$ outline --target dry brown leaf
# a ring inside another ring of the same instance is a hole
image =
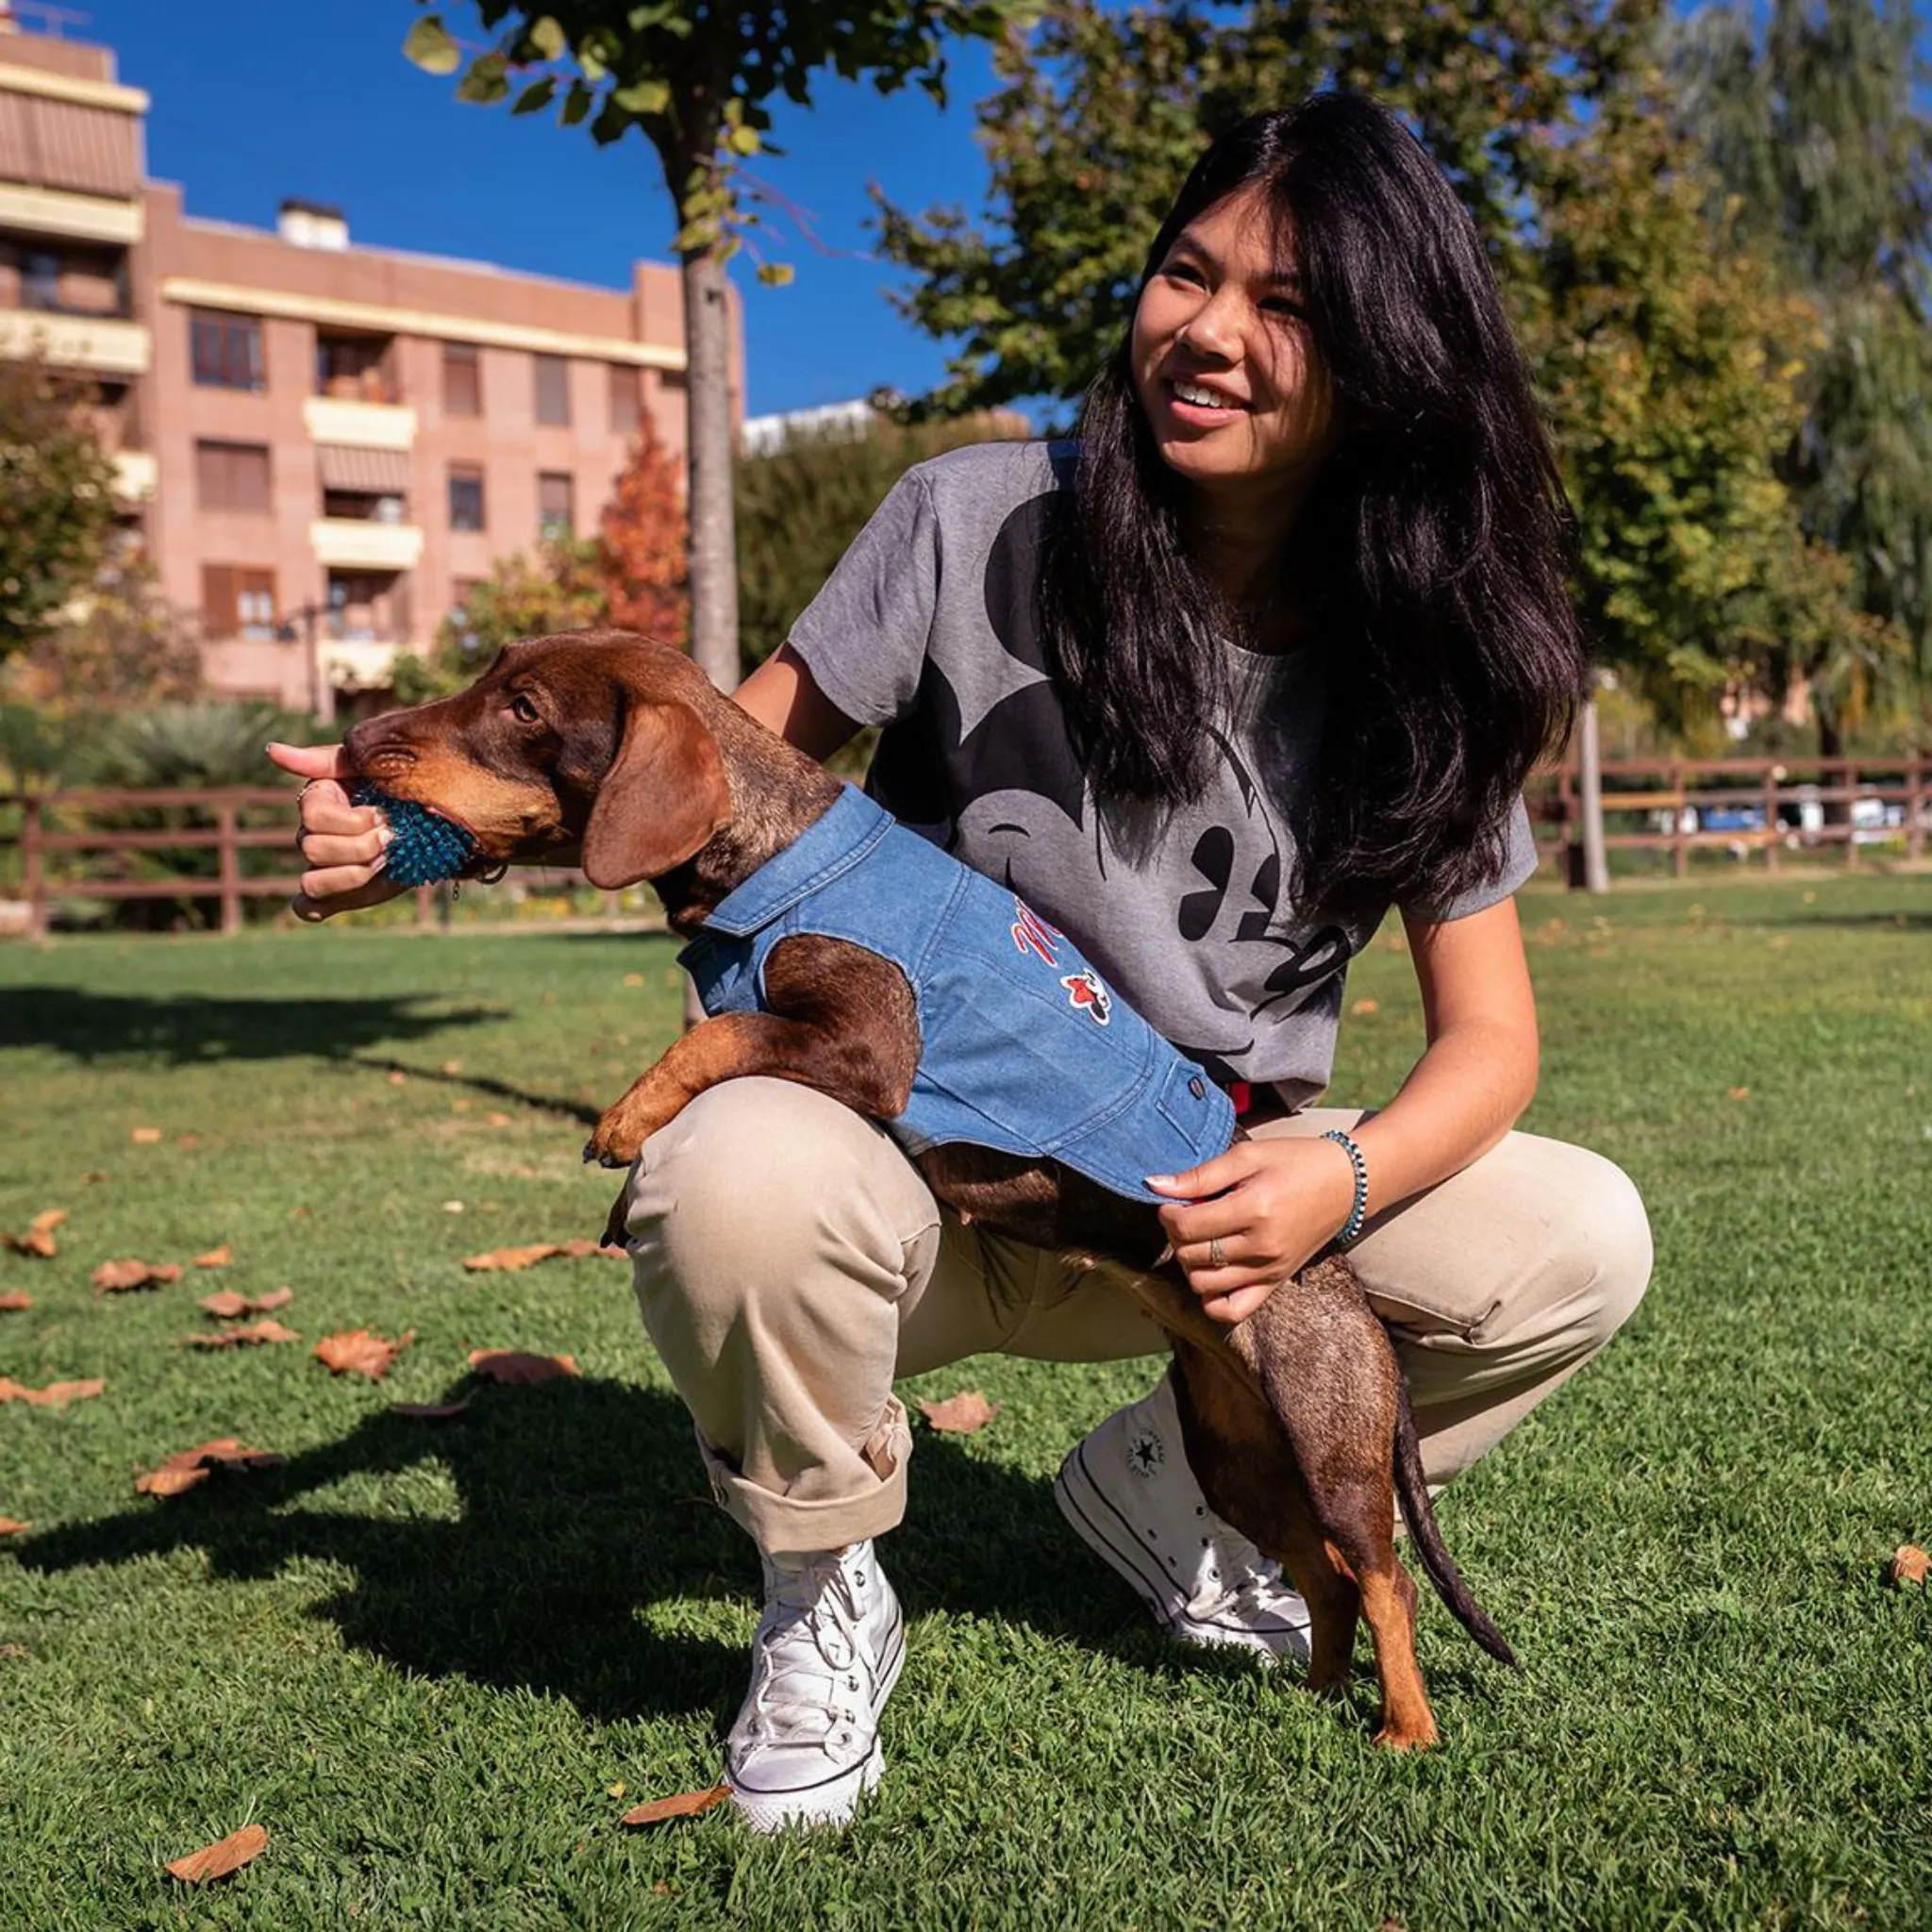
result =
[[[19,1399],[33,1407],[65,1407],[73,1401],[96,1397],[104,1391],[106,1384],[103,1378],[57,1382],[39,1390],[34,1390],[8,1377],[0,1376],[0,1403]]]
[[[591,1257],[619,1259],[629,1259],[628,1251],[622,1246],[606,1243],[603,1240],[585,1237],[575,1237],[561,1244],[560,1253],[566,1257],[575,1259]]]
[[[253,1300],[232,1291],[219,1291],[199,1299],[198,1306],[218,1320],[234,1320],[249,1314],[263,1314],[285,1306],[294,1297],[292,1290],[283,1287]]]
[[[1890,1561],[1889,1576],[1895,1587],[1923,1586],[1932,1573],[1932,1557],[1924,1548],[1909,1543],[1899,1546]]]
[[[1356,1016],[1370,1016],[1379,1011],[1379,1002],[1371,996],[1357,999],[1351,1006],[1350,1012]]]
[[[193,1257],[193,1266],[203,1269],[216,1269],[228,1266],[233,1259],[231,1243],[224,1242],[216,1247]]]
[[[150,1145],[158,1143],[162,1138],[162,1130],[153,1126],[138,1126],[132,1130],[130,1138],[135,1144]]]
[[[248,1470],[278,1466],[288,1459],[278,1453],[247,1448],[236,1438],[215,1439],[188,1450],[169,1455],[156,1471],[139,1475],[135,1484],[138,1492],[167,1496],[180,1493],[205,1482],[215,1468]]]
[[[492,1110],[485,1114],[484,1119],[485,1124],[493,1127],[500,1127],[509,1124],[511,1117],[507,1113]]]
[[[460,1074],[462,1070],[462,1062],[458,1059],[450,1059],[441,1063],[440,1070],[443,1075],[453,1077]]]
[[[186,1345],[199,1349],[222,1349],[231,1347],[298,1341],[302,1339],[298,1333],[272,1320],[264,1319],[254,1324],[185,1338]]]
[[[407,1075],[402,1070],[391,1070],[387,1076],[389,1084],[395,1086],[402,1086],[406,1081]]]
[[[322,1340],[312,1353],[335,1374],[357,1373],[374,1380],[382,1378],[399,1353],[413,1341],[413,1328],[392,1342],[365,1328],[339,1333]]]
[[[1748,1086],[1738,1086],[1728,1090],[1728,1097],[1734,1101],[1742,1101],[1748,1097],[1750,1091]]]
[[[200,1134],[192,1131],[182,1133],[176,1137],[176,1145],[191,1150],[199,1146],[201,1140]]]
[[[1001,1405],[989,1404],[982,1391],[977,1390],[959,1393],[937,1403],[921,1402],[918,1406],[931,1426],[938,1432],[965,1434],[975,1433],[991,1422],[997,1413]]]
[[[178,1264],[150,1264],[135,1258],[106,1261],[92,1272],[91,1279],[97,1294],[125,1292],[168,1285],[179,1279],[183,1271]]]
[[[8,1516],[0,1516],[0,1536],[23,1534],[31,1528],[31,1522],[15,1519]]]
[[[83,1185],[93,1185],[106,1182],[109,1177],[108,1171],[96,1170],[84,1171],[80,1177]]]
[[[652,1825],[671,1819],[695,1815],[707,1810],[726,1800],[732,1794],[729,1784],[721,1782],[707,1790],[686,1792],[639,1805],[623,1814],[619,1822],[625,1826],[637,1827]]]
[[[25,1311],[34,1306],[31,1295],[24,1291],[0,1292],[0,1312]]]
[[[530,1385],[563,1376],[575,1376],[581,1374],[573,1356],[545,1356],[515,1351],[474,1350],[468,1357],[471,1369],[480,1379],[509,1385]]]
[[[458,1402],[445,1404],[404,1403],[391,1405],[391,1413],[406,1418],[428,1420],[450,1420],[466,1413],[472,1406],[474,1397],[465,1397]]]
[[[265,1848],[269,1838],[264,1826],[250,1824],[216,1842],[184,1857],[169,1862],[167,1870],[183,1882],[196,1884],[226,1876],[255,1859]]]
[[[623,984],[627,987],[641,987],[644,983],[644,976],[641,973],[633,972],[625,974],[623,977]]]
[[[68,1219],[68,1210],[61,1208],[43,1210],[31,1220],[27,1233],[22,1236],[8,1234],[0,1237],[0,1243],[15,1252],[42,1258],[52,1258],[58,1251],[53,1232]]]
[[[552,1242],[539,1242],[516,1246],[505,1247],[466,1257],[463,1264],[466,1270],[472,1272],[511,1271],[524,1269],[561,1252],[558,1244]]]

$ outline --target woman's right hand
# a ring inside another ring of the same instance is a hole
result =
[[[391,835],[378,808],[352,806],[341,781],[347,774],[340,746],[294,746],[272,742],[265,749],[275,764],[308,780],[300,796],[300,826],[296,841],[306,866],[291,908],[298,918],[311,923],[388,901],[409,889],[388,880],[382,871]]]

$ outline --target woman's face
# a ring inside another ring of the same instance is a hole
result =
[[[1177,237],[1139,297],[1130,352],[1137,395],[1159,453],[1173,470],[1209,494],[1273,493],[1270,486],[1306,487],[1333,445],[1331,394],[1305,317],[1292,258],[1285,259],[1277,224],[1260,189],[1251,187],[1201,212]]]

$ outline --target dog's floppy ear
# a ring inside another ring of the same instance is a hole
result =
[[[729,789],[714,740],[691,706],[674,703],[633,703],[626,718],[617,754],[606,774],[587,823],[580,854],[585,875],[599,890],[614,891],[660,874],[692,856],[732,816]]]

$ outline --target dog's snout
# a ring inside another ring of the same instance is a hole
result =
[[[391,718],[377,718],[357,724],[347,733],[343,741],[344,754],[353,769],[370,777],[391,775],[404,770],[416,761],[417,751]]]

